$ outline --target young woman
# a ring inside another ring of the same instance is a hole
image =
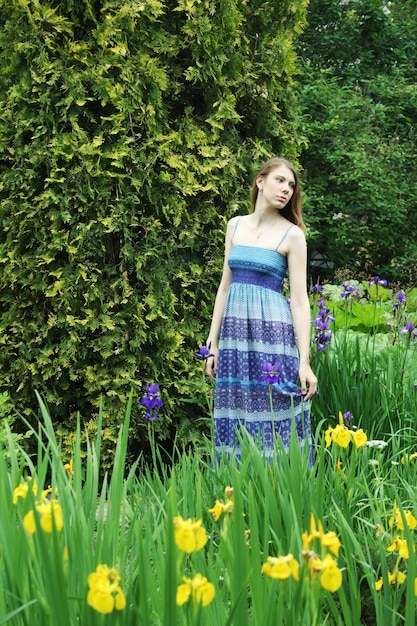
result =
[[[227,225],[223,273],[217,293],[207,345],[213,355],[206,362],[206,374],[216,381],[214,408],[214,435],[216,449],[240,455],[240,448],[236,433],[243,428],[261,444],[266,457],[272,456],[274,446],[274,439],[279,436],[288,449],[293,420],[301,443],[311,446],[309,415],[309,400],[316,390],[317,380],[309,364],[310,328],[310,306],[307,291],[305,226],[302,218],[299,178],[292,164],[283,158],[276,157],[267,161],[259,170],[251,191],[252,214],[232,218]],[[280,292],[287,270],[289,275],[290,305]]]

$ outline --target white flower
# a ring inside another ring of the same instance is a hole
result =
[[[365,445],[369,447],[374,447],[381,450],[387,446],[389,444],[388,443],[382,440],[368,440]]]

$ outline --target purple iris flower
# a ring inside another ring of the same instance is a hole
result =
[[[194,352],[194,355],[198,358],[205,360],[209,358],[214,356],[214,354],[210,352],[211,345],[211,341],[208,345],[208,346],[204,345],[200,347],[198,352]]]
[[[393,309],[394,312],[398,310],[400,306],[406,303],[406,296],[404,292],[400,291],[399,291],[394,298]]]
[[[312,293],[321,293],[323,289],[322,285],[316,284],[312,286]]]
[[[275,383],[281,383],[281,378],[279,372],[279,363],[275,362],[273,365],[271,362],[263,362],[263,371],[262,375],[258,379],[258,383],[265,382],[271,385]]]
[[[145,418],[149,421],[155,421],[159,418],[158,409],[163,406],[163,402],[159,395],[159,385],[155,383],[146,383],[146,392],[140,401],[140,405],[145,406]]]
[[[358,289],[353,285],[349,285],[347,282],[343,282],[342,285],[345,288],[341,295],[342,298],[346,298],[350,296],[351,295],[358,297],[360,297],[360,293]]]
[[[317,344],[317,350],[321,351],[325,351],[327,348],[331,340],[332,336],[332,332],[330,329],[326,332],[320,333],[321,334],[317,335],[313,338],[313,343]]]
[[[400,330],[400,334],[408,334],[409,338],[416,339],[417,337],[417,329],[414,323],[410,321],[406,323],[405,327]]]
[[[343,414],[343,419],[349,423],[350,423],[353,418],[353,414],[349,411]]]
[[[378,276],[374,276],[368,283],[368,287],[369,287],[373,284],[382,286],[386,287],[387,285],[387,280],[383,279],[379,279],[381,278]]]
[[[324,300],[318,301],[319,310],[312,321],[315,325],[315,330],[312,342],[317,345],[317,349],[320,351],[325,351],[330,342],[332,337],[332,331],[329,327],[329,324],[335,321],[334,316],[330,315],[330,309],[326,305]]]

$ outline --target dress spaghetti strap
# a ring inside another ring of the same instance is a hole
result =
[[[294,225],[295,224],[290,224],[290,225],[286,230],[284,234],[276,247],[276,251],[278,251],[278,249],[283,242],[287,235],[289,231]]]
[[[233,241],[234,236],[238,226],[240,220],[242,216],[238,216],[236,222],[236,223],[233,230],[231,241]]]

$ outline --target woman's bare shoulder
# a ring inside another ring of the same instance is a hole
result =
[[[228,220],[227,224],[228,228],[230,225],[233,226],[244,216],[236,215],[235,215]]]
[[[284,243],[286,249],[287,256],[290,257],[301,255],[305,255],[306,251],[306,240],[305,235],[302,229],[296,225],[294,225],[289,229],[288,234]]]
[[[228,220],[227,225],[226,233],[229,235],[234,232],[236,228],[239,221],[243,216],[237,215],[235,216],[234,216]]]
[[[289,230],[288,234],[288,238],[292,241],[301,243],[305,243],[306,242],[306,238],[304,233],[302,229],[298,226],[294,224]]]

